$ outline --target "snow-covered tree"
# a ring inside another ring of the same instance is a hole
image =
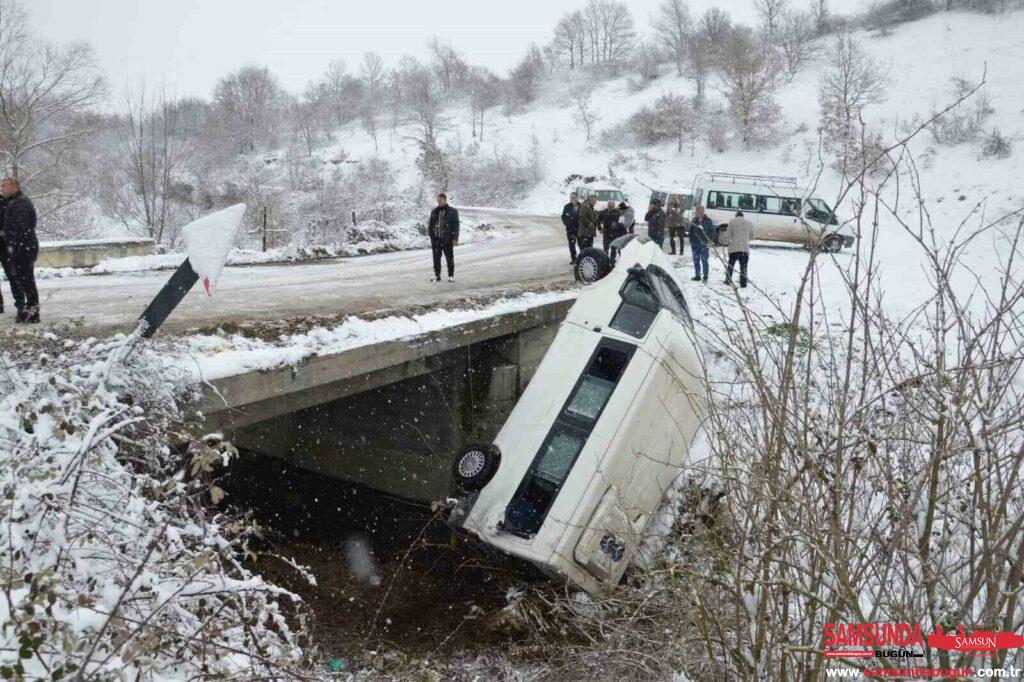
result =
[[[220,79],[215,86],[213,95],[216,116],[222,130],[235,145],[239,152],[251,152],[275,138],[281,110],[287,102],[286,94],[275,75],[267,68],[255,65],[248,65]]]
[[[690,44],[694,37],[693,22],[690,15],[688,7],[684,0],[663,0],[659,6],[653,20],[655,32],[661,44],[674,61],[676,65],[678,75],[682,76],[687,62],[687,53]]]
[[[761,146],[772,139],[781,114],[774,98],[779,84],[780,64],[775,51],[760,42],[749,29],[736,29],[724,45],[721,55],[721,72],[724,92],[737,131],[746,147]]]

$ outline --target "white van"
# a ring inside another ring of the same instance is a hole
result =
[[[488,548],[531,564],[549,576],[570,580],[590,592],[617,584],[638,549],[642,535],[672,482],[686,463],[703,411],[703,366],[682,289],[664,252],[645,237],[628,235],[616,241],[623,247],[616,267],[602,279],[582,291],[535,374],[493,443],[470,447],[455,460],[452,473],[462,498],[448,522]]]
[[[595,196],[599,205],[602,205],[610,200],[620,203],[627,201],[627,197],[621,189],[612,185],[596,184],[591,184],[583,185],[576,188],[576,192],[581,202],[585,202],[589,196]]]
[[[833,253],[854,244],[854,234],[849,226],[841,225],[832,208],[822,199],[805,188],[798,187],[795,179],[786,177],[713,173],[696,176],[694,186],[694,202],[704,205],[707,214],[721,231],[740,209],[753,225],[755,239],[796,243],[808,246],[819,246]]]

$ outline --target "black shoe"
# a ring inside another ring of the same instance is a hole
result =
[[[440,282],[441,280],[442,279],[438,276],[436,276],[430,279],[431,282]]]
[[[747,286],[747,282],[745,281],[741,281],[740,283],[740,287],[742,288],[746,288]]]
[[[708,280],[708,278],[709,277],[705,276],[703,278],[703,283],[707,284]]]
[[[32,324],[36,324],[40,323],[40,314],[38,308],[33,309],[29,309],[25,311],[26,322]]]
[[[23,310],[18,310],[16,314],[15,323],[18,324],[23,324],[27,323],[28,319],[28,314]]]
[[[701,279],[701,277],[699,276],[695,276],[691,278],[691,281],[700,281]]]
[[[671,250],[669,253],[669,255],[677,255],[675,250]]]

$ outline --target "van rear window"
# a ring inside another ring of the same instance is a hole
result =
[[[635,351],[635,346],[604,338],[599,345],[536,454],[530,468],[506,510],[502,529],[524,537],[531,537],[539,531],[550,507],[569,474]]]

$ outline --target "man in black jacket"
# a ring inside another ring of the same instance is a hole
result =
[[[434,275],[433,281],[437,282],[441,281],[441,255],[445,255],[449,282],[454,282],[454,247],[458,244],[460,227],[458,211],[454,207],[448,206],[446,193],[438,194],[437,205],[431,212],[428,224],[428,234],[430,238],[433,259]]]
[[[21,192],[19,180],[7,176],[0,183],[0,231],[2,235],[0,246],[4,253],[0,258],[4,271],[10,282],[17,312],[16,323],[36,323],[40,321],[38,293],[33,272],[39,246],[36,234],[36,214],[31,200]]]
[[[615,239],[626,234],[625,228],[619,221],[621,214],[616,201],[610,200],[607,203],[606,208],[598,212],[599,224],[599,229],[602,233],[603,237],[603,249],[609,256],[613,266],[615,262],[617,253],[611,247],[611,242]]]
[[[566,235],[569,247],[571,259],[571,264],[575,264],[577,256],[577,242],[579,227],[579,218],[581,206],[576,192],[570,193],[570,201],[563,208],[561,219],[566,231]]]
[[[648,225],[648,237],[660,247],[658,248],[663,248],[665,234],[666,218],[666,214],[661,208],[661,204],[660,200],[655,198],[651,202],[648,211],[644,217]]]

